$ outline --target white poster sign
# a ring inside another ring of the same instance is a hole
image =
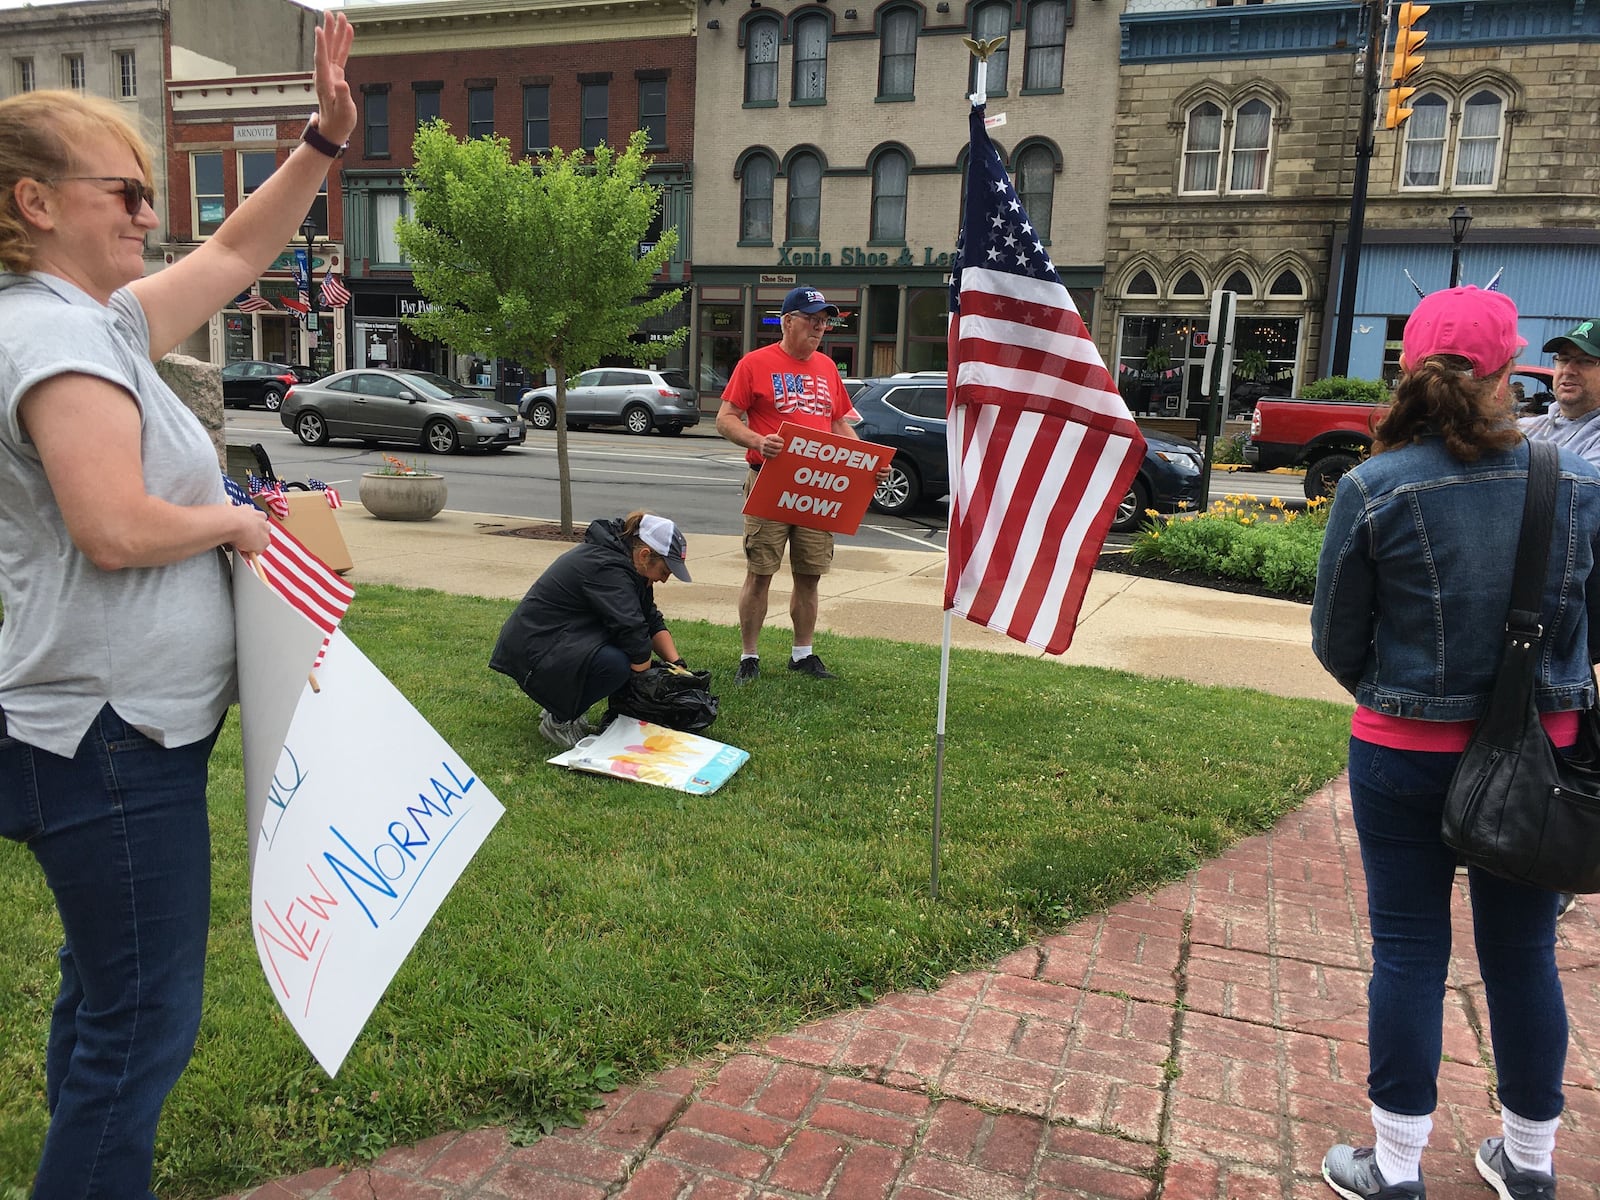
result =
[[[377,1003],[434,913],[504,810],[488,788],[343,633],[335,631],[313,690],[305,678],[323,635],[243,567],[234,571],[248,826],[252,858],[252,925],[257,949],[270,987],[292,1025],[325,1070],[335,1074]]]

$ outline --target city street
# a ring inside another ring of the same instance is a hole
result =
[[[671,516],[691,532],[734,534],[741,532],[740,491],[746,470],[741,454],[705,423],[673,439],[597,430],[569,434],[574,520],[579,524],[644,506]],[[462,454],[442,459],[399,447],[368,449],[352,442],[307,447],[282,426],[277,415],[258,410],[227,410],[227,440],[236,444],[262,443],[278,476],[286,480],[320,479],[356,500],[361,473],[379,466],[384,454],[425,464],[447,475],[450,509],[554,521],[559,515],[554,433],[531,431],[526,445],[494,454]],[[870,512],[850,544],[870,548],[943,548],[945,527],[944,505],[934,503],[907,519]],[[1212,478],[1212,498],[1235,493],[1303,502],[1300,477],[1249,472],[1217,472]],[[1128,540],[1112,535],[1111,545]]]

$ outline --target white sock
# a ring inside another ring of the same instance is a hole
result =
[[[1430,1115],[1412,1116],[1389,1112],[1374,1104],[1371,1109],[1371,1117],[1376,1135],[1376,1161],[1385,1181],[1390,1184],[1412,1182],[1420,1180],[1420,1160],[1434,1124]]]
[[[791,649],[791,660],[795,662],[801,661],[813,653],[813,648],[810,644],[803,646],[796,645]]]
[[[741,652],[741,661],[755,660],[759,660],[759,655],[754,653],[745,653]]]
[[[1502,1124],[1506,1153],[1513,1165],[1521,1169],[1549,1173],[1553,1171],[1553,1150],[1560,1118],[1543,1121],[1529,1120],[1502,1106]]]

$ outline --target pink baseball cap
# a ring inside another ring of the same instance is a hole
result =
[[[1433,293],[1422,299],[1406,323],[1403,338],[1402,367],[1410,370],[1433,354],[1452,354],[1470,361],[1475,377],[1482,378],[1495,374],[1528,344],[1517,332],[1518,313],[1514,302],[1504,293],[1463,286]]]

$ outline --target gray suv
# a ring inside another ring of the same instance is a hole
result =
[[[700,423],[698,394],[684,371],[604,367],[587,371],[567,383],[566,395],[568,428],[579,429],[592,425],[622,425],[631,433],[644,435],[655,429],[665,435],[675,435]],[[534,429],[553,429],[556,421],[556,393],[553,384],[524,391],[518,407]]]

